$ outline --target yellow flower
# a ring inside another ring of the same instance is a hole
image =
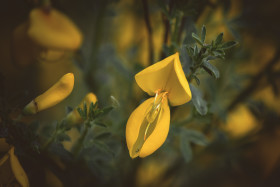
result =
[[[51,61],[57,61],[63,59],[70,55],[66,55],[68,52],[73,51],[79,48],[82,42],[82,34],[73,22],[65,15],[58,11],[53,8],[47,11],[42,8],[35,8],[30,12],[28,21],[20,25],[14,30],[13,37],[13,57],[17,65],[24,66],[28,65],[36,60]]]
[[[180,61],[178,52],[177,53],[151,66],[136,74],[135,78],[137,83],[140,87],[142,89],[150,95],[155,97],[149,99],[144,102],[133,111],[128,120],[126,128],[126,138],[127,144],[131,158],[140,157],[145,157],[151,154],[159,148],[164,142],[168,134],[170,121],[170,111],[168,103],[173,106],[181,105],[191,100],[191,93],[188,82],[183,71]]]
[[[27,33],[31,40],[38,44],[38,45],[43,46],[49,49],[60,50],[73,50],[77,49],[80,45],[82,40],[82,36],[80,32],[73,22],[63,14],[56,10],[52,8],[49,13],[40,8],[37,8],[32,10],[29,17],[30,25]]]
[[[24,115],[34,114],[51,107],[57,104],[66,98],[72,92],[74,85],[74,77],[73,73],[67,73],[55,84],[45,92],[34,99],[28,104],[27,104],[23,110]]]
[[[254,116],[250,111],[245,105],[239,105],[236,109],[229,114],[227,118],[226,123],[227,124],[223,125],[224,130],[229,133],[230,136],[234,138],[240,138],[248,134],[257,130],[259,126],[257,121]]]
[[[15,181],[23,187],[29,187],[29,181],[26,174],[19,161],[17,157],[14,153],[14,147],[11,147],[9,151],[0,159],[0,184],[6,186],[4,185],[8,185],[8,186]],[[2,138],[1,141],[3,140]],[[2,175],[3,173],[3,177]]]

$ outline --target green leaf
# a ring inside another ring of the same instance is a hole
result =
[[[184,130],[186,135],[189,141],[190,141],[198,145],[205,146],[209,144],[209,142],[203,133],[200,132],[195,130],[185,129]]]
[[[113,96],[111,95],[110,97],[112,102],[112,106],[115,108],[118,108],[120,105],[119,101]]]
[[[202,46],[203,46],[203,42],[200,40],[199,36],[194,33],[192,33],[192,38],[195,39],[196,42]]]
[[[215,45],[217,46],[218,45],[222,42],[223,38],[223,33],[220,33],[217,37],[215,41]]]
[[[192,158],[192,151],[190,143],[188,139],[188,138],[185,133],[181,133],[180,136],[180,147],[183,157],[184,158],[186,162],[190,162]]]
[[[101,141],[94,140],[93,143],[94,147],[95,146],[102,151],[103,151],[112,155],[113,157],[115,154],[108,145]]]
[[[197,57],[199,52],[198,53],[198,49],[197,45],[195,45],[194,50],[194,56]]]
[[[206,115],[208,110],[206,101],[202,98],[202,94],[196,87],[191,84],[189,84],[192,95],[192,102],[196,109],[200,115]]]
[[[93,138],[96,139],[105,139],[109,137],[110,135],[111,137],[111,133],[109,132],[102,132],[100,133]]]
[[[200,86],[200,81],[198,77],[195,75],[193,75],[193,77],[195,80],[198,86],[199,84]]]
[[[217,79],[219,78],[220,74],[218,69],[207,61],[204,61],[202,65],[203,69],[212,76],[213,76]]]
[[[94,124],[102,127],[107,128],[107,125],[101,122],[97,121],[95,121]]]
[[[214,60],[218,58],[214,56],[209,56],[205,59],[208,61],[208,60],[211,61],[209,60]]]
[[[203,44],[205,42],[206,34],[206,29],[205,25],[202,26],[201,35],[201,40]]]
[[[85,115],[83,110],[79,107],[78,106],[77,110],[81,117],[85,120],[87,119],[87,116]]]
[[[68,106],[66,108],[66,114],[68,114],[73,111],[73,108]]]
[[[191,47],[187,47],[186,49],[189,56],[192,57],[194,56],[194,49]]]
[[[107,107],[103,108],[103,111],[102,116],[106,115],[114,109],[112,106]]]
[[[94,118],[94,111],[95,107],[93,103],[93,102],[90,103],[89,112],[89,116],[90,120],[93,120]]]
[[[234,41],[228,41],[230,42],[226,42],[221,45],[221,49],[229,49],[237,45],[238,43]]]
[[[67,134],[63,133],[62,133],[57,136],[57,140],[61,142],[64,141],[71,141],[71,139]]]
[[[84,103],[84,114],[86,117],[87,118],[88,111],[87,110],[87,105],[85,101]]]

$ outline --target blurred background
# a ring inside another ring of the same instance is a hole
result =
[[[11,0],[1,2],[0,11],[0,116],[1,157],[7,153],[7,143],[15,147],[15,152],[27,176],[31,186],[133,186],[141,187],[152,186],[213,186],[217,187],[254,186],[280,186],[280,97],[280,38],[279,13],[280,1],[240,0],[85,0],[78,1],[70,0]],[[226,51],[225,59],[211,60],[220,72],[220,77],[216,79],[203,70],[198,72],[200,85],[194,79],[190,82],[197,88],[198,96],[190,102],[181,106],[171,108],[171,119],[169,135],[164,144],[153,154],[145,158],[130,159],[126,145],[125,136],[126,122],[133,110],[149,96],[137,86],[133,76],[146,67],[178,51],[186,77],[190,71],[191,59],[185,48],[195,44],[192,33],[200,34],[203,24],[207,28],[206,43],[210,43],[223,31],[223,41],[235,41],[239,44]],[[77,107],[88,92],[92,92],[97,96],[99,108],[113,106],[113,110],[101,118],[103,126],[96,125],[91,128],[78,155],[74,155],[71,148],[83,132],[84,124],[68,129],[62,137],[55,141],[46,149],[42,149],[42,145],[52,136],[57,123],[67,115],[67,109]],[[70,96],[57,105],[19,122],[15,119],[25,105],[49,88],[67,72],[73,72],[75,76],[75,86]],[[6,182],[6,174],[15,175],[8,166],[0,165],[0,184],[4,186],[16,186],[18,179]],[[54,10],[60,12],[50,20],[31,13],[35,8],[41,8],[45,13]],[[33,27],[38,29],[33,36],[28,30]]]

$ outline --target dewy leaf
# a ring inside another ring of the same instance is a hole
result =
[[[191,161],[192,157],[192,150],[186,133],[182,132],[180,135],[180,148],[182,152],[184,158],[186,162],[187,162]]]
[[[208,61],[204,61],[202,65],[203,69],[212,76],[214,76],[216,79],[219,78],[220,74],[218,69],[210,63]]]
[[[237,42],[233,41],[228,41],[230,42],[226,42],[221,45],[221,49],[229,49],[233,47],[238,44]]]
[[[209,143],[204,134],[200,132],[195,130],[185,129],[184,128],[185,133],[187,136],[188,140],[198,145],[205,146]]]
[[[192,33],[192,38],[196,40],[196,42],[202,46],[203,46],[203,42],[200,40],[199,36],[194,33]]]
[[[215,45],[217,46],[218,45],[222,42],[223,38],[223,33],[220,33],[217,37],[215,41]]]
[[[190,85],[190,89],[192,93],[192,102],[194,105],[196,109],[200,115],[206,115],[208,110],[206,101],[202,98],[202,94],[196,87],[191,84]]]
[[[204,24],[202,27],[201,36],[201,40],[203,44],[205,42],[206,34],[206,28]]]

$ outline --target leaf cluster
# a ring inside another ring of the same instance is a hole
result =
[[[218,69],[212,64],[211,65],[210,61],[218,59],[225,59],[225,54],[226,56],[225,50],[229,49],[237,45],[237,42],[233,41],[225,42],[223,42],[223,33],[221,33],[217,36],[215,40],[212,40],[208,45],[205,41],[206,37],[206,28],[204,25],[201,30],[200,38],[197,34],[193,33],[192,32],[192,37],[195,41],[196,43],[192,46],[190,45],[186,47],[186,51],[187,53],[190,57],[192,62],[191,63],[191,68],[190,66],[191,73],[188,77],[189,82],[190,81],[194,78],[199,86],[200,82],[200,81],[198,77],[197,76],[197,71],[202,68],[203,69],[210,75],[217,79],[218,78],[220,77],[220,73]]]
[[[113,108],[112,106],[107,107],[103,108],[102,109],[98,108],[98,102],[95,103],[91,102],[89,106],[89,108],[86,103],[84,103],[83,109],[79,107],[78,106],[77,110],[84,121],[90,122],[88,123],[91,124],[95,124],[104,127],[106,127],[106,125],[100,121],[100,119],[108,114]]]

